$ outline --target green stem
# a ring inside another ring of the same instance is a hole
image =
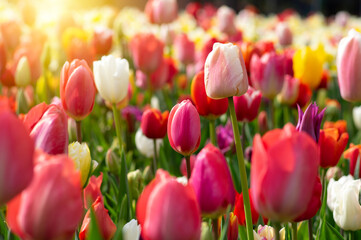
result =
[[[292,222],[292,240],[297,240],[297,223],[296,222]]]
[[[82,139],[81,126],[81,121],[76,121],[76,133],[77,141],[80,143],[82,143]]]
[[[279,232],[281,228],[281,226],[279,222],[275,222],[274,225],[275,236],[275,240],[280,240],[280,236]]]
[[[189,180],[191,176],[191,171],[190,160],[190,156],[185,156],[186,162],[187,175],[187,179]]]
[[[242,130],[241,141],[242,145],[241,143],[242,149],[245,149],[245,141],[246,135],[245,130],[246,126],[246,122],[244,122],[246,121],[242,122],[241,127],[242,125]]]
[[[122,151],[124,151],[124,147],[121,135],[120,122],[120,115],[118,109],[116,108],[116,104],[113,104],[112,108],[115,122],[116,132],[118,138],[119,146],[119,152],[121,157],[122,156],[122,155]],[[122,157],[121,158],[121,161],[123,161],[122,167],[124,167],[125,173],[126,192],[128,203],[128,207],[130,219],[132,219],[131,201],[130,197],[129,184],[127,176],[128,171],[125,157],[125,153],[124,156],[124,158]]]
[[[216,120],[212,119],[210,120],[209,121],[209,127],[210,135],[211,143],[215,146],[217,146],[216,134],[215,127],[215,121]]]
[[[153,149],[154,153],[153,160],[153,172],[154,176],[155,176],[157,169],[157,161],[158,163],[157,158],[157,148],[156,139],[153,139],[153,144],[154,148]]]
[[[309,240],[313,240],[313,236],[312,223],[312,219],[311,217],[308,221],[308,230]]]
[[[233,97],[229,97],[228,99],[229,103],[229,107],[231,120],[233,129],[237,156],[239,168],[241,179],[241,184],[243,197],[244,201],[244,205],[246,220],[247,234],[248,240],[253,240],[253,229],[251,212],[249,195],[248,188],[247,175],[244,161],[243,152],[240,140],[240,136],[237,121],[234,104]]]
[[[219,223],[218,225],[218,219],[216,218],[214,219],[212,219],[213,229],[212,227],[214,235],[216,240],[217,240],[219,239],[218,228]]]
[[[326,194],[326,169],[322,168],[321,169],[321,176],[322,188],[321,199],[321,203],[323,203],[324,198]]]
[[[354,238],[354,232],[352,231],[348,231],[348,234],[349,240],[353,240]]]
[[[275,121],[274,104],[273,100],[269,100],[269,115],[270,129],[272,129],[276,127],[275,125]]]

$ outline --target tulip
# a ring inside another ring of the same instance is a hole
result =
[[[261,92],[251,87],[249,87],[247,92],[243,95],[238,97],[233,97],[237,119],[239,121],[243,121],[250,122],[254,120],[257,117],[262,95]]]
[[[25,87],[31,83],[31,72],[29,63],[26,57],[22,57],[18,63],[16,68],[15,77],[15,82],[18,87]]]
[[[180,170],[183,176],[187,176],[187,173],[186,160],[184,157],[181,162]],[[192,172],[197,158],[196,155],[191,155],[190,158],[190,171]]]
[[[242,54],[244,58],[245,64],[248,73],[249,75],[250,69],[250,64],[252,57],[254,54],[261,55],[261,53],[259,49],[255,47],[255,46],[253,43],[245,41],[242,41],[240,45],[240,47]]]
[[[185,65],[193,63],[195,59],[195,43],[188,39],[187,35],[183,33],[182,33],[175,38],[174,45],[175,55],[177,60],[178,60]]]
[[[355,106],[353,109],[352,113],[353,119],[353,121],[355,125],[358,130],[361,130],[361,106],[357,107]]]
[[[259,225],[257,230],[257,234],[255,231],[254,234],[254,239],[257,240],[271,240],[275,239],[275,230],[273,227],[266,225],[263,226]],[[280,239],[280,240],[284,240],[285,238],[285,229],[283,228],[279,231]]]
[[[7,108],[0,108],[0,150],[1,154],[0,161],[0,169],[2,169],[2,174],[0,174],[0,206],[8,202],[26,188],[30,183],[33,177],[33,161],[34,145],[33,140],[29,137],[29,133],[19,119],[17,119],[16,115]]]
[[[235,24],[235,14],[234,10],[224,5],[217,9],[217,17],[218,29],[222,32],[228,35],[234,35],[237,30]]]
[[[335,122],[326,121],[324,122],[323,129],[334,128],[336,128],[338,131],[340,135],[347,132],[347,124],[346,120],[339,120]]]
[[[303,132],[298,132],[292,124],[288,124],[282,129],[277,129],[267,132],[262,138],[257,134],[254,139],[253,144],[251,175],[252,196],[256,209],[261,215],[273,220],[282,222],[294,219],[305,211],[311,199],[313,190],[310,186],[314,186],[318,172],[319,161],[319,155],[318,148],[315,141],[307,134]]]
[[[89,209],[91,206],[93,202],[95,202],[98,197],[100,197],[102,201],[103,199],[103,197],[101,191],[101,186],[103,178],[103,174],[102,171],[98,177],[92,176],[89,178],[89,182],[87,186],[84,189],[84,205],[85,209]]]
[[[302,131],[307,133],[317,142],[319,141],[320,129],[321,123],[324,115],[325,109],[323,109],[319,114],[318,111],[318,106],[314,103],[309,105],[304,113],[303,112],[299,106],[298,107],[299,118],[298,121],[296,128],[298,131]]]
[[[6,50],[3,39],[1,37],[0,40],[0,77],[3,74],[6,68],[7,59],[6,54]]]
[[[212,230],[208,223],[204,222],[202,222],[201,232],[201,236],[200,239],[203,240],[215,240],[215,238],[212,232]]]
[[[196,72],[204,70],[205,64],[205,62],[209,54],[212,50],[213,49],[213,45],[219,41],[215,38],[212,38],[210,39],[204,43],[200,52],[197,52],[196,56],[195,71]]]
[[[135,143],[137,148],[140,153],[149,158],[154,157],[154,148],[153,139],[147,138],[143,133],[141,128],[139,128],[136,133],[135,138]],[[159,154],[159,150],[161,145],[163,144],[163,140],[161,139],[157,139],[156,142],[157,155]]]
[[[230,240],[238,240],[238,224],[237,217],[232,211],[230,214],[229,220],[229,224],[227,234],[227,239]]]
[[[350,164],[349,169],[349,173],[353,176],[357,178],[359,178],[361,175],[361,169],[360,167],[359,172],[356,172],[356,167],[357,165],[361,160],[359,160],[360,158],[361,149],[361,145],[353,145],[351,142],[349,149],[345,151],[343,155],[345,159],[349,159],[350,162],[348,163]]]
[[[181,154],[185,156],[189,156],[196,151],[200,144],[201,132],[200,120],[199,115],[196,109],[189,100],[185,100],[173,107],[169,115],[167,131],[170,144],[174,150]]]
[[[144,73],[149,74],[155,71],[161,63],[163,58],[163,43],[159,40],[152,34],[138,33],[131,39],[130,44],[130,48],[135,66]]]
[[[299,86],[299,90],[297,99],[295,103],[294,105],[293,103],[293,107],[296,107],[298,105],[302,108],[306,106],[310,101],[312,97],[312,91],[309,87],[309,86],[301,82]]]
[[[136,215],[142,229],[142,239],[149,240],[162,240],[166,239],[183,240],[196,240],[200,238],[201,228],[201,219],[199,207],[193,189],[189,184],[185,186],[183,184],[179,183],[165,171],[161,170],[158,170],[155,178],[149,185],[145,187],[141,195],[138,200],[136,208]]]
[[[163,58],[155,71],[151,74],[149,83],[146,83],[146,86],[150,87],[153,91],[154,90],[162,89],[167,82],[168,81],[170,66],[172,64],[170,60],[169,62],[169,59]],[[147,85],[151,84],[150,85],[150,86]]]
[[[216,127],[216,131],[217,139],[218,146],[223,153],[224,153],[234,148],[234,136],[232,128],[232,125],[230,121],[229,120],[225,126],[220,125]]]
[[[113,39],[113,31],[110,29],[103,27],[98,27],[94,29],[94,31],[92,41],[92,45],[96,54],[102,56],[108,54],[112,47]]]
[[[197,74],[194,77],[192,81],[191,88],[191,93],[192,99],[198,111],[199,115],[212,119],[218,118],[220,116],[226,113],[228,108],[228,103],[227,99],[222,99],[216,100],[211,98],[207,96],[204,83],[204,71],[202,71]]]
[[[138,199],[139,196],[143,187],[142,184],[142,174],[138,168],[137,170],[129,172],[127,175],[127,177],[129,185],[129,190],[131,195],[134,199]]]
[[[247,91],[248,87],[248,80],[247,73],[245,65],[242,54],[238,47],[230,43],[224,44],[218,43],[213,44],[213,50],[209,53],[204,66],[204,71],[205,79],[204,77],[206,93],[208,97],[215,99],[225,98],[233,96],[241,96]]]
[[[49,154],[62,154],[68,152],[68,136],[67,121],[67,117],[64,111],[60,105],[53,104],[47,105],[45,103],[41,103],[32,108],[24,118],[24,122],[25,126],[29,129],[30,135],[33,139],[35,143],[35,147],[40,149]]]
[[[10,19],[12,20],[3,21],[0,25],[0,30],[4,44],[9,50],[13,50],[14,49],[19,45],[21,36],[22,36],[22,30],[20,22],[14,19]]]
[[[268,124],[267,113],[265,111],[261,111],[258,116],[257,123],[258,121],[259,130],[261,135],[262,135],[268,131]]]
[[[160,138],[164,138],[167,132],[167,124],[169,113],[170,112],[166,111],[162,113],[157,109],[153,108],[154,109],[149,109],[144,112],[142,116],[141,124],[141,128],[144,135],[148,138],[155,139]]]
[[[225,213],[228,206],[229,205],[233,206],[235,199],[235,192],[231,175],[229,171],[227,163],[223,155],[219,149],[208,143],[197,156],[197,160],[195,163],[190,180],[190,183],[194,189],[200,208],[202,215],[208,217],[215,218]]]
[[[277,97],[277,98],[281,103],[289,105],[292,105],[296,103],[299,92],[300,86],[299,80],[290,76],[291,75],[286,75],[284,79],[284,82],[280,93]]]
[[[344,133],[340,134],[336,128],[329,128],[320,131],[319,145],[320,147],[320,166],[324,168],[326,168],[336,166],[348,142],[349,137],[348,133]]]
[[[88,177],[90,173],[91,160],[90,151],[88,145],[84,143],[75,142],[71,144],[70,143],[68,148],[69,152],[69,157],[73,160],[76,170],[80,171],[81,177],[81,183],[84,188],[88,178]]]
[[[94,103],[96,91],[93,74],[91,70],[87,64],[84,60],[73,60],[71,63],[67,62],[64,65],[61,72],[60,87],[60,96],[62,104],[64,108],[68,115],[77,121],[84,119],[92,111]]]
[[[91,223],[91,211],[93,211],[94,217],[95,215],[94,220],[95,220],[99,229],[102,239],[107,240],[111,240],[114,235],[116,231],[116,226],[111,219],[108,213],[108,210],[106,210],[102,201],[100,197],[98,197],[94,203],[92,205],[92,210],[89,209],[86,214],[83,221],[79,234],[79,239],[81,240],[85,240],[89,230]]]
[[[294,78],[300,79],[301,83],[307,84],[311,89],[315,89],[321,81],[324,59],[324,53],[322,49],[312,50],[308,45],[307,47],[300,49],[296,51],[293,57],[293,62]]]
[[[34,169],[34,177],[30,184],[24,191],[8,204],[7,213],[7,222],[11,230],[22,239],[52,240],[59,239],[71,239],[82,217],[82,207],[80,175],[74,168],[73,162],[65,155],[58,155],[54,156],[38,151],[35,157],[36,165]],[[52,218],[48,216],[57,216]]]
[[[292,44],[292,39],[293,39],[291,30],[290,29],[288,25],[284,22],[279,22],[276,27],[276,34],[278,38],[280,45],[285,46]]]
[[[141,231],[141,227],[142,226],[138,225],[138,221],[134,219],[133,219],[124,225],[122,230],[123,238],[125,240],[139,240],[140,235]]]
[[[135,124],[138,120],[140,123],[142,116],[142,111],[138,108],[134,106],[127,106],[121,110],[122,116],[126,121],[127,125],[127,129],[130,133],[135,132]]]
[[[103,99],[113,104],[115,104],[123,100],[127,96],[129,81],[129,65],[127,59],[116,58],[111,55],[103,56],[100,60],[93,63],[95,85]]]
[[[292,221],[294,222],[298,222],[310,219],[316,215],[322,204],[321,201],[322,186],[321,182],[320,177],[317,176],[317,179],[313,188],[313,191],[312,196],[310,202],[309,202],[306,210],[299,216],[294,220]]]
[[[244,208],[243,193],[239,194],[237,192],[236,196],[234,214],[237,216],[238,222],[241,225],[246,226],[246,221]],[[253,202],[250,188],[249,190],[250,204],[251,208],[252,222],[254,225],[258,222],[259,216],[259,214],[255,208]],[[264,219],[264,222],[267,223],[266,219]]]
[[[346,176],[344,176],[340,178],[340,179],[336,181],[333,179],[331,179],[328,185],[327,190],[327,205],[331,211],[334,211],[335,209],[336,202],[340,195],[340,191],[345,188],[347,182],[352,181],[353,181],[354,178],[350,175]]]
[[[160,24],[165,24],[173,22],[177,17],[178,11],[177,1],[175,0],[148,0],[148,1],[145,7],[145,13],[151,23]]]
[[[267,98],[272,99],[281,91],[283,85],[285,74],[285,55],[279,55],[274,52],[265,53],[261,58],[257,55],[253,55],[250,63],[250,67],[251,81],[254,88],[261,91],[263,96]]]

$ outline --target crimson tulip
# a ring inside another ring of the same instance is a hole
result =
[[[219,149],[211,144],[208,144],[201,150],[197,156],[197,161],[196,161],[191,175],[190,182],[195,192],[203,216],[215,218],[225,213],[226,210],[229,205],[233,206],[235,199],[235,191],[231,175],[225,158]]]
[[[152,108],[145,111],[142,116],[141,124],[141,128],[144,135],[148,138],[155,139],[160,138],[164,138],[167,132],[167,125],[169,113],[170,112],[166,111],[162,113],[157,109]]]
[[[49,240],[70,239],[74,234],[77,227],[81,220],[83,211],[82,204],[80,174],[75,169],[72,161],[66,154],[54,156],[38,151],[35,156],[36,165],[34,169],[34,176],[29,186],[19,195],[8,204],[7,209],[7,222],[11,230],[22,239],[29,240],[35,239],[40,240]]]
[[[22,123],[10,109],[8,106],[4,106],[4,108],[0,108],[0,150],[1,154],[0,159],[0,167],[1,171],[0,178],[0,206],[4,204],[13,198],[27,187],[30,183],[33,177],[33,162],[34,144],[32,139],[31,139],[27,130]]]
[[[71,63],[67,62],[64,65],[61,72],[60,87],[60,96],[63,107],[67,114],[71,117],[77,121],[84,119],[88,115],[89,115],[93,108],[95,98],[96,90],[93,74],[86,61],[75,59]]]
[[[137,202],[136,211],[136,215],[142,229],[141,234],[143,240],[163,240],[167,239],[180,240],[196,240],[200,239],[201,227],[201,219],[200,210],[192,187],[188,183],[185,187],[182,183],[177,182],[175,178],[170,176],[169,173],[163,170],[158,170],[155,179],[145,187]]]
[[[348,142],[349,136],[347,132],[340,134],[338,130],[335,128],[327,128],[329,129],[320,130],[319,144],[320,150],[320,166],[324,168],[326,168],[336,166]]]
[[[237,119],[239,121],[245,121],[250,122],[254,120],[257,117],[259,108],[260,108],[261,99],[262,95],[261,92],[251,87],[250,86],[245,94],[238,97],[233,97],[235,108]]]
[[[313,190],[310,186],[314,186],[318,172],[319,162],[319,150],[315,141],[307,134],[303,132],[298,132],[292,124],[288,124],[282,129],[275,129],[266,133],[262,138],[258,133],[253,140],[253,148],[251,174],[252,197],[257,211],[262,215],[272,220],[283,222],[292,220],[301,215],[306,209],[311,199]]]
[[[236,193],[236,196],[234,213],[237,217],[239,225],[246,226],[246,221],[245,216],[244,205],[243,196],[242,192],[241,194]],[[252,220],[253,225],[257,224],[259,218],[259,214],[255,208],[252,198],[251,189],[248,189],[249,193],[251,210]],[[265,218],[264,219],[264,223],[266,224],[267,222]]]
[[[207,96],[205,88],[204,79],[204,71],[202,71],[195,75],[192,81],[191,88],[191,93],[192,99],[198,111],[199,115],[212,119],[214,119],[226,113],[228,108],[228,100],[226,99],[213,99]]]

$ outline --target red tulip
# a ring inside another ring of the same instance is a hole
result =
[[[108,210],[105,209],[104,204],[101,198],[102,197],[98,197],[91,207],[94,214],[97,225],[102,236],[104,240],[110,240],[114,235],[116,231],[116,226],[111,219],[108,213]],[[86,214],[83,221],[79,235],[79,239],[81,240],[85,240],[90,227],[91,219],[91,210],[89,209]]]
[[[94,47],[95,54],[102,56],[108,54],[112,47],[113,41],[113,31],[110,29],[103,27],[97,27],[99,28],[95,28],[93,35],[92,42],[91,41],[93,49]]]
[[[235,192],[231,175],[225,158],[219,149],[208,143],[200,152],[197,156],[197,161],[196,161],[189,181],[195,192],[203,216],[211,217],[214,218],[225,213],[226,210],[229,205],[233,206],[235,199]]]
[[[103,174],[102,171],[98,177],[92,176],[89,178],[89,182],[87,186],[84,189],[84,207],[87,209],[89,209],[92,203],[94,203],[97,198],[100,197],[103,202],[103,197],[100,190],[103,178]]]
[[[52,104],[48,105],[44,103],[41,103],[32,108],[24,118],[24,125],[28,128],[30,132],[30,136],[34,139],[36,148],[38,148],[49,154],[60,154],[68,152],[68,146],[69,142],[68,137],[67,117],[64,111],[60,105]]]
[[[349,173],[354,176],[358,175],[359,179],[361,175],[361,168],[360,168],[358,173],[356,172],[356,168],[357,162],[361,155],[361,145],[353,145],[351,142],[349,149],[347,149],[344,153],[344,158],[349,159],[350,163],[350,166]]]
[[[7,87],[11,87],[15,86],[15,78],[14,73],[11,68],[13,66],[11,66],[8,64],[7,64],[1,76],[0,77],[0,81],[2,85]]]
[[[170,113],[168,121],[167,131],[170,144],[174,150],[183,155],[186,156],[190,155],[196,151],[200,144],[201,132],[200,120],[199,115],[196,109],[193,105],[190,100],[185,100],[173,107]]]
[[[131,39],[130,44],[130,48],[133,58],[134,63],[137,68],[143,72],[149,74],[155,71],[161,63],[163,58],[163,43],[159,40],[152,34],[148,33],[138,33]]]
[[[29,136],[28,132],[22,123],[13,112],[12,113],[7,105],[3,108],[0,108],[0,156],[0,167],[1,171],[0,178],[0,206],[12,199],[29,185],[33,177],[33,161],[34,145],[33,141]]]
[[[136,215],[142,230],[141,234],[143,239],[148,240],[162,240],[166,239],[181,240],[197,240],[200,238],[201,228],[201,217],[196,197],[192,188],[189,184],[185,186],[175,180],[175,178],[171,177],[168,172],[162,170],[158,170],[155,178],[149,185],[145,187],[141,195],[138,200],[136,210]]]
[[[232,212],[230,212],[228,225],[227,234],[227,240],[238,240],[238,223],[237,216]],[[218,232],[219,236],[221,232],[221,228],[222,224],[221,223],[222,219],[220,218],[218,218]]]
[[[178,10],[177,1],[175,0],[148,0],[148,1],[145,7],[145,13],[151,23],[160,24],[165,24],[170,23],[176,19],[178,15]]]
[[[34,239],[41,240],[54,240],[71,239],[82,217],[82,206],[80,176],[74,167],[73,162],[67,155],[58,155],[54,156],[38,151],[35,157],[36,165],[34,169],[34,177],[30,184],[24,191],[8,204],[7,213],[7,222],[11,230],[18,235],[21,239],[30,240]]]
[[[345,133],[340,134],[336,128],[327,128],[329,129],[320,130],[319,144],[320,150],[320,166],[324,168],[333,167],[331,166],[336,166],[348,142],[349,136],[347,132]]]
[[[246,226],[246,222],[245,215],[244,207],[243,194],[238,194],[237,192],[236,196],[234,213],[237,217],[238,219],[238,223],[241,225]],[[255,208],[254,205],[252,198],[251,189],[249,189],[250,205],[251,208],[252,222],[254,225],[257,224],[259,218],[259,214]],[[267,223],[266,219],[264,219],[264,223],[266,224]]]
[[[227,112],[228,106],[228,101],[226,98],[217,100],[215,99],[209,98],[206,93],[204,81],[204,71],[202,71],[197,74],[194,77],[192,81],[191,88],[191,93],[192,99],[198,111],[199,115],[213,119],[217,118]]]
[[[175,40],[174,43],[174,48],[176,57],[181,63],[185,64],[189,64],[194,62],[195,58],[195,43],[188,39],[188,38],[186,34],[182,33],[183,34],[178,35]]]
[[[311,199],[308,204],[306,211],[305,211],[299,216],[294,220],[292,221],[297,222],[298,222],[306,220],[311,218],[316,215],[321,206],[321,201],[322,185],[320,179],[321,178],[317,176],[317,179],[314,185]]]
[[[251,87],[250,86],[245,94],[238,97],[233,97],[237,119],[239,121],[245,121],[250,122],[254,120],[257,117],[262,95],[261,92]]]
[[[311,99],[312,95],[312,91],[308,85],[301,82],[299,86],[298,96],[296,102],[292,105],[295,107],[298,105],[302,108],[308,104]]]
[[[310,186],[314,186],[318,172],[319,162],[319,151],[316,142],[306,133],[297,131],[293,125],[288,124],[282,129],[277,129],[267,132],[263,137],[256,135],[253,142],[253,148],[251,174],[252,197],[256,209],[261,215],[273,220],[282,222],[289,221],[294,219],[305,211],[311,199],[313,190]]]
[[[167,125],[169,113],[170,112],[166,111],[162,113],[157,109],[148,109],[143,113],[141,122],[141,126],[143,134],[147,137],[152,139],[163,138],[164,138],[167,132]]]
[[[92,111],[94,103],[96,91],[93,74],[91,70],[85,61],[76,59],[69,64],[67,61],[62,68],[60,84],[60,95],[62,104],[65,110],[69,116],[78,121],[84,119]]]

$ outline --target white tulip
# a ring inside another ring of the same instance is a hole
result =
[[[125,224],[122,230],[123,235],[123,239],[126,240],[138,240],[140,236],[141,230],[141,226],[139,225],[138,224],[137,220],[133,219],[132,220]]]
[[[129,82],[129,64],[126,59],[116,58],[111,55],[104,56],[98,61],[94,61],[93,66],[95,84],[97,88],[100,95],[107,101],[113,104],[117,103],[124,99],[127,95]]]
[[[361,179],[356,179],[358,180],[353,180],[347,181],[338,193],[338,196],[334,206],[333,216],[336,223],[339,227],[345,230],[355,231],[361,229],[361,207],[359,201],[359,193],[361,189]]]
[[[354,123],[358,130],[361,130],[361,106],[357,107],[354,107],[353,110],[353,119]]]
[[[328,185],[327,192],[327,204],[331,211],[334,211],[336,201],[339,196],[341,190],[348,181],[352,181],[353,179],[354,178],[350,175],[346,176],[341,177],[338,181],[336,181],[333,179],[331,179]]]
[[[153,157],[154,155],[154,148],[153,139],[147,138],[142,132],[141,128],[139,128],[136,133],[135,138],[135,140],[136,146],[139,151],[140,152],[147,157]],[[162,145],[163,141],[162,139],[157,139],[156,141],[157,155],[159,152],[160,146]]]

